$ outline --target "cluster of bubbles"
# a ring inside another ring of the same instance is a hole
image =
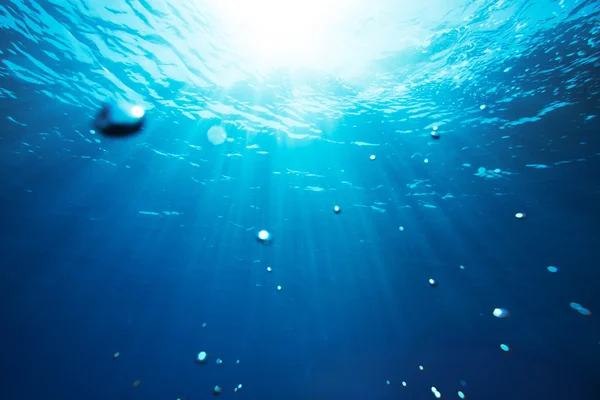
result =
[[[207,364],[208,360],[208,355],[206,351],[200,351],[196,356],[195,360],[197,364],[202,365]],[[219,396],[223,392],[223,388],[219,385],[214,385],[212,388],[212,392],[214,396]],[[140,378],[133,380],[132,387],[137,388],[141,385],[142,381]],[[233,392],[236,393],[241,390],[243,386],[242,384],[238,384],[233,388]],[[115,352],[112,357],[115,361],[121,358],[121,352]],[[217,358],[215,362],[218,365],[223,363],[223,359]],[[177,400],[184,400],[184,397],[178,397]],[[240,364],[240,360],[236,360],[236,364]],[[204,322],[203,327],[207,326]]]
[[[442,394],[435,386],[431,386],[431,388],[430,389],[435,398],[439,399],[443,398]],[[466,396],[463,390],[457,390],[457,395],[459,399],[466,399]],[[463,388],[467,386],[467,384],[464,380],[460,380],[460,384]],[[401,381],[401,386],[405,389],[408,385],[406,381]],[[425,371],[425,367],[423,365],[419,365],[418,368],[421,371]],[[393,384],[390,380],[386,380],[385,383],[389,386]]]

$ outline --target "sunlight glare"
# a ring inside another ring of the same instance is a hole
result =
[[[320,62],[326,62],[330,53],[349,43],[340,43],[344,38],[340,30],[344,22],[344,12],[361,0],[220,0],[214,3],[215,14],[221,22],[226,33],[233,40],[236,52],[260,69],[282,67],[318,67]]]

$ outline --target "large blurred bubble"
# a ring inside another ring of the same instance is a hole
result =
[[[226,140],[227,136],[225,131],[222,127],[218,126],[212,126],[208,131],[207,133],[208,139],[213,145],[220,145]]]

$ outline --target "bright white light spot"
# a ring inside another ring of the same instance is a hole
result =
[[[484,105],[480,105],[479,109],[480,107],[480,110],[483,110],[487,107]]]
[[[230,38],[235,52],[240,53],[246,61],[260,68],[298,67],[303,68],[318,68],[324,64],[343,65],[344,61],[357,58],[356,50],[353,56],[347,47],[351,44],[352,36],[350,13],[355,13],[360,0],[255,0],[251,1],[229,0],[219,0],[208,3],[213,6],[216,16],[222,23],[222,27]]]
[[[376,158],[376,156],[375,155],[371,155],[370,158],[371,160],[375,160]]]
[[[424,159],[424,163],[428,163],[430,161],[428,159]]]
[[[260,230],[258,234],[258,238],[261,240],[268,240],[270,235],[269,235],[268,231],[264,230]]]
[[[139,106],[134,106],[131,108],[131,112],[132,116],[137,117],[135,118],[140,118],[144,116],[145,112],[143,108]]]

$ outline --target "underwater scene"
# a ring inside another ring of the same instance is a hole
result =
[[[599,399],[600,389],[600,0],[1,0],[0,11],[0,400],[198,400],[205,399],[292,400],[467,399],[476,400]]]

